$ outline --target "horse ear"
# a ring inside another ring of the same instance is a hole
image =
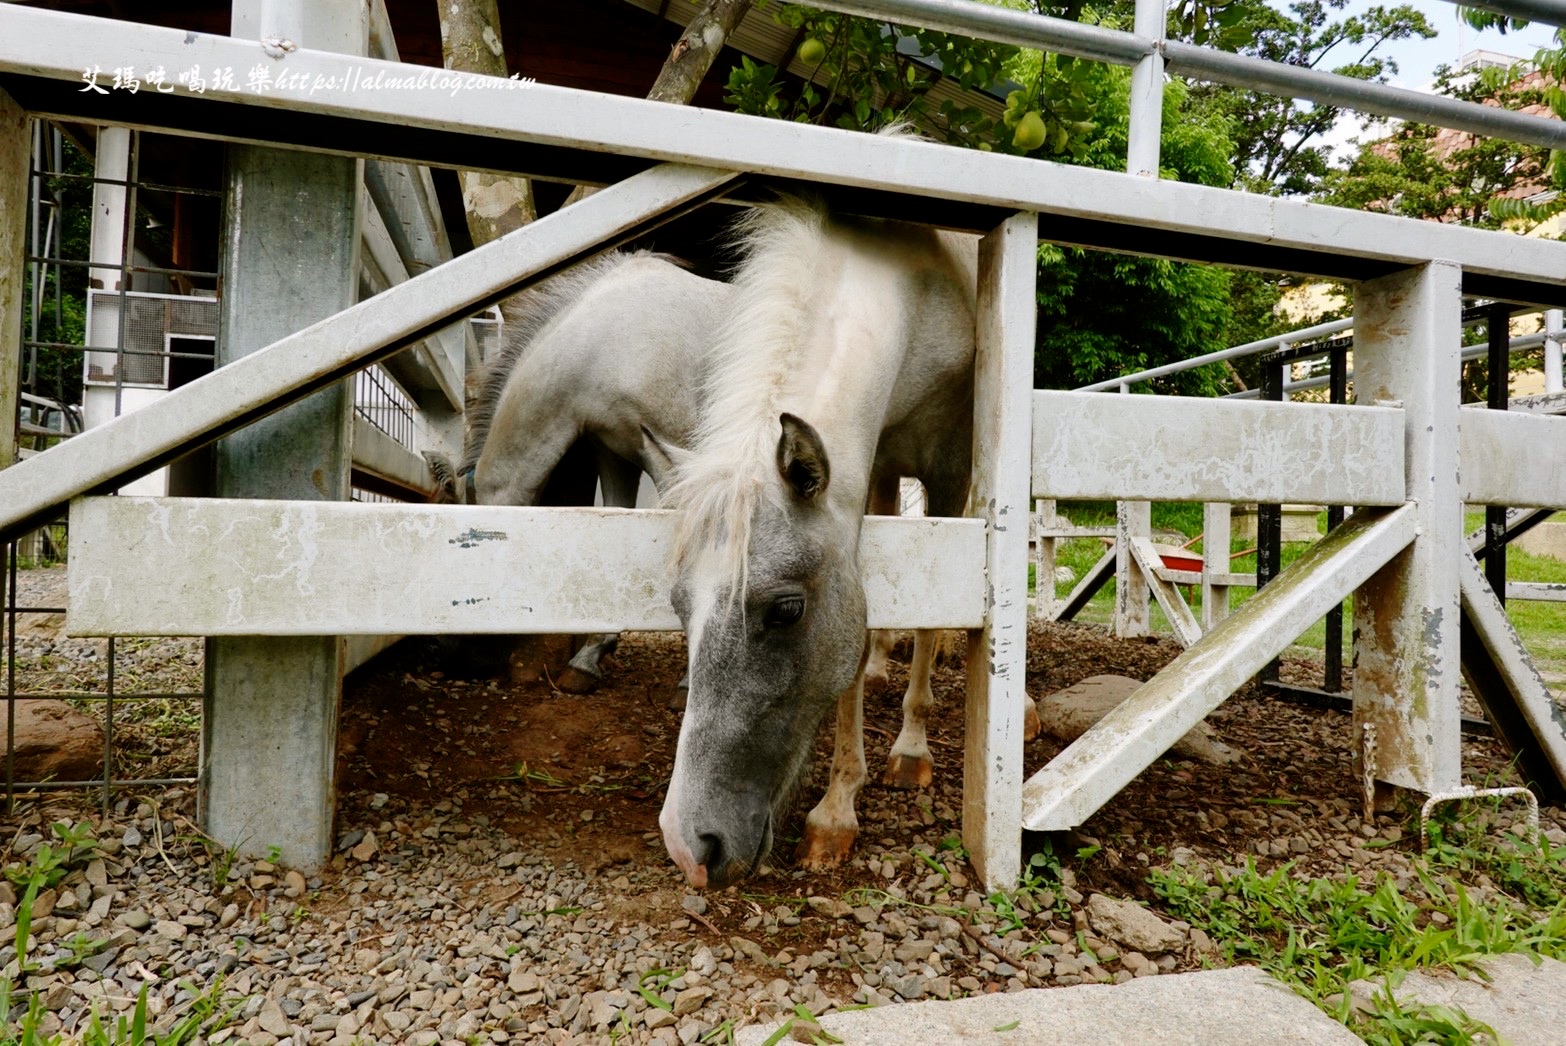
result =
[[[690,452],[676,445],[660,440],[646,425],[641,426],[643,467],[652,479],[656,488],[662,493],[670,473],[690,457]]]
[[[827,453],[818,432],[807,422],[789,413],[783,413],[780,417],[782,432],[777,451],[777,465],[783,479],[800,499],[809,501],[820,497],[828,486],[830,471]]]

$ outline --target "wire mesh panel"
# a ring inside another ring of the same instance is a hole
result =
[[[79,151],[48,123],[33,122],[27,245],[21,369],[23,456],[37,455],[82,430],[135,407],[128,390],[163,390],[210,369],[217,319],[216,244],[168,234],[171,228],[212,227],[222,195],[215,187],[162,185],[139,178],[142,154],[168,148],[167,138],[124,131],[124,169],[114,170]],[[69,531],[63,518],[0,549],[0,685],[3,689],[5,794],[8,805],[29,792],[78,788],[100,788],[106,809],[114,788],[194,781],[196,775],[202,698],[202,643],[194,639],[72,639],[64,635]],[[83,222],[97,198],[116,202],[118,221]],[[109,147],[100,135],[100,160]]]

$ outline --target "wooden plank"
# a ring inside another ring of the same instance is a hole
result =
[[[1126,500],[1397,505],[1404,501],[1403,420],[1397,408],[1363,407],[1050,391],[1036,391],[1034,396],[1033,491],[1036,496],[1070,500]]]
[[[1557,465],[1566,460],[1566,418],[1542,414],[1513,413],[1509,411],[1463,410],[1459,422],[1459,452],[1462,498],[1465,503],[1559,509],[1566,508],[1566,469]]]
[[[669,604],[667,554],[675,521],[673,512],[602,509],[564,509],[142,498],[86,498],[72,503],[71,607],[67,627],[82,635],[270,635],[596,632],[629,629],[679,630],[679,622]],[[866,521],[861,549],[871,628],[970,628],[985,620],[984,523],[978,520],[872,517]]]
[[[1232,615],[1227,617],[1029,779],[1024,788],[1024,827],[1041,831],[1066,830],[1080,825],[1151,763],[1364,580],[1407,547],[1415,537],[1415,512],[1407,506],[1387,511],[1366,509],[1324,538]]]
[[[980,241],[974,386],[973,501],[987,522],[985,613],[981,627],[968,635],[962,837],[985,890],[1011,889],[1017,884],[1021,862],[1021,831],[1027,616],[1029,399],[1034,354],[1037,215],[1025,211],[1006,220]]]

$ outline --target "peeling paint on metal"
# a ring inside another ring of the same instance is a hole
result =
[[[461,548],[473,548],[486,541],[508,541],[508,536],[505,532],[480,530],[476,528],[469,528],[467,531],[449,540],[448,544],[455,545]]]

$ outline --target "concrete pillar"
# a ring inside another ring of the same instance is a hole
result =
[[[1457,449],[1460,363],[1461,269],[1454,263],[1437,261],[1359,285],[1355,297],[1355,386],[1358,403],[1401,403],[1405,414],[1404,446],[1408,500],[1416,505],[1418,534],[1413,544],[1370,578],[1354,595],[1354,710],[1356,734],[1374,780],[1431,794],[1460,785],[1459,634],[1459,573],[1454,567],[1464,553],[1462,507],[1459,499]]]
[[[343,654],[339,637],[255,638],[209,640],[201,777],[201,813],[204,829],[221,844],[258,856],[275,847],[289,866],[313,869],[331,854],[335,790],[336,737]],[[223,288],[217,358],[220,367],[355,303],[358,288],[362,160],[244,146],[230,146],[222,265]],[[351,382],[344,380],[219,442],[216,455],[220,496],[340,501],[349,497]],[[351,0],[323,2],[240,0],[234,4],[233,35],[253,39],[277,35],[313,49],[365,54],[368,32],[364,8]]]

